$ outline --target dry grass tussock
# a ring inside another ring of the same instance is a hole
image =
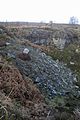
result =
[[[7,65],[3,63],[0,63],[0,90],[6,94],[4,95],[8,95],[11,99],[15,99],[19,101],[23,104],[26,104],[27,100],[36,101],[36,103],[40,101],[40,103],[43,99],[42,95],[41,95],[39,90],[37,89],[35,85],[33,85],[32,81],[28,78],[27,77],[25,81],[17,68],[16,68],[12,65]]]
[[[37,87],[35,86],[31,80],[31,79],[28,78],[24,76],[24,78],[23,80],[23,76],[22,76],[17,68],[11,64],[7,63],[4,59],[0,57],[0,118],[4,120],[11,120],[13,116],[17,120],[28,120],[26,119],[31,120],[38,120],[42,118],[42,120],[47,118],[47,117],[49,110],[48,106],[44,103],[44,98],[41,94]]]

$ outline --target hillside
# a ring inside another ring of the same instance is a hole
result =
[[[0,78],[0,93],[1,109],[0,113],[1,119],[5,119],[28,120],[76,120],[80,119],[80,62],[79,64],[80,58],[80,26],[76,25],[61,25],[57,24],[49,25],[51,24],[25,23],[0,23]]]

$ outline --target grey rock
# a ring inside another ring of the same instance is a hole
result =
[[[73,84],[76,79],[75,75],[72,74],[71,70],[65,67],[64,64],[57,62],[53,60],[52,59],[52,58],[48,56],[44,53],[42,53],[39,51],[33,50],[33,48],[30,52],[31,61],[24,61],[26,62],[19,60],[21,59],[17,58],[17,56],[15,61],[17,66],[20,70],[22,73],[31,78],[34,82],[39,87],[41,92],[44,94],[46,94],[49,98],[53,98],[54,95],[65,95],[67,91],[71,91],[74,87],[75,88],[74,84]]]
[[[34,83],[38,86],[41,92],[50,98],[52,98],[56,95],[66,95],[66,92],[70,91],[74,91],[74,94],[75,92],[76,86],[75,88],[74,82],[77,81],[76,76],[73,74],[72,74],[71,70],[66,67],[65,66],[64,64],[59,62],[60,61],[54,61],[51,57],[46,55],[46,54],[42,52],[38,49],[32,47],[28,45],[25,45],[17,44],[16,39],[14,43],[13,41],[8,48],[8,46],[2,50],[1,49],[0,54],[3,54],[8,56],[14,59],[14,62],[19,69],[22,74],[24,74],[32,79]],[[18,54],[22,52],[26,47],[29,51],[29,53],[31,60],[29,61],[26,60],[24,61],[20,59],[19,60]]]

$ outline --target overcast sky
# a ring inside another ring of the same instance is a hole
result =
[[[72,16],[73,16],[77,17],[80,22],[80,0],[0,0],[0,21],[27,21],[27,22],[31,21],[35,22],[35,21],[39,22],[44,21],[42,22],[47,22],[52,21],[58,23],[67,23],[69,22],[69,18]]]

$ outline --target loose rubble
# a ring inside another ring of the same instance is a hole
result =
[[[70,69],[66,68],[63,64],[59,63],[55,62],[57,61],[52,60],[52,58],[41,52],[34,51],[33,48],[31,52],[30,50],[31,61],[25,61],[25,62],[20,60],[19,58],[16,58],[15,63],[16,61],[16,64],[21,71],[23,73],[27,76],[31,78],[34,82],[35,83],[38,85],[42,93],[45,92],[43,93],[47,95],[51,98],[55,96],[56,95],[65,95],[66,93],[67,92],[75,88],[74,84],[73,84],[76,78],[75,75],[73,75]]]

